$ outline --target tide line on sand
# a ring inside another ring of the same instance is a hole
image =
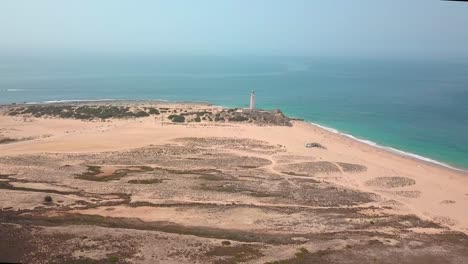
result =
[[[352,135],[341,132],[333,128],[327,127],[316,123],[310,122],[308,122],[316,126],[326,130],[330,132],[344,136],[365,144],[381,149],[403,156],[409,157],[438,165],[451,169],[463,172],[468,172],[468,171],[451,166],[448,164],[426,157],[416,154],[393,148],[388,146],[384,146],[380,145],[375,142],[368,140],[359,138]]]

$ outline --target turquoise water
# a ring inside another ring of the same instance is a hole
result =
[[[376,59],[333,58],[269,57],[74,57],[4,57],[0,57],[0,103],[36,102],[58,100],[110,99],[152,99],[205,101],[220,105],[242,107],[248,105],[250,89],[255,89],[257,93],[257,106],[263,108],[280,108],[287,114],[329,127],[354,136],[408,152],[414,153],[461,168],[468,168],[468,62],[452,60],[398,60]]]

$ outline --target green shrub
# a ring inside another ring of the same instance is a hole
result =
[[[206,111],[203,111],[195,113],[199,116],[207,115],[211,115],[212,113],[213,112]]]
[[[185,117],[180,115],[170,115],[169,118],[170,120],[171,118],[172,122],[182,123],[185,122]]]
[[[193,120],[196,122],[201,122],[201,120],[199,116],[198,116]]]
[[[137,111],[139,112],[135,113],[135,117],[138,117],[136,118],[141,117],[146,117],[150,115],[146,112],[144,111]]]
[[[229,121],[240,122],[246,121],[250,119],[246,117],[241,115],[236,115],[234,116],[229,118]]]
[[[119,261],[119,257],[117,256],[111,256],[107,259],[112,263],[117,263]]]
[[[69,111],[65,112],[61,112],[59,116],[62,118],[69,118],[73,117],[73,112],[68,112]]]
[[[48,203],[51,203],[52,201],[52,197],[48,195],[44,197],[44,201]]]
[[[148,108],[148,113],[152,115],[158,115],[161,113],[155,108]]]

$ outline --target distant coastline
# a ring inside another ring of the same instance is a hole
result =
[[[382,150],[408,158],[443,167],[449,169],[468,174],[468,170],[463,168],[456,167],[452,165],[426,157],[422,155],[394,148],[390,146],[382,145],[376,142],[358,137],[350,134],[344,133],[334,128],[303,119],[302,117],[289,117],[293,120],[310,124],[316,126],[329,132],[343,136],[353,140],[376,148]],[[65,100],[50,100],[38,102],[11,103],[9,104],[0,104],[0,107],[7,107],[13,105],[19,106],[22,105],[32,105],[36,104],[40,105],[47,104],[84,104],[90,103],[97,104],[101,103],[108,104],[117,103],[122,105],[136,103],[166,103],[171,104],[176,103],[204,105],[221,107],[222,108],[229,108],[231,107],[220,105],[215,105],[209,102],[189,101],[173,101],[162,99],[117,99],[106,98],[102,99],[87,99]]]

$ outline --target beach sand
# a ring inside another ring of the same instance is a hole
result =
[[[136,107],[154,107],[167,112],[145,117],[86,121],[73,119],[5,115],[11,107],[3,107],[0,117],[0,137],[11,139],[0,145],[0,236],[4,242],[0,244],[0,261],[20,261],[37,264],[47,260],[83,263],[98,263],[106,261],[138,263],[263,263],[282,260],[286,263],[468,263],[468,177],[466,173],[377,148],[302,121],[291,121],[292,126],[243,122],[210,121],[174,123],[167,118],[174,111],[220,111],[221,108],[204,104],[182,103],[141,103]],[[325,148],[305,148],[306,143],[317,143]],[[52,202],[43,202],[46,195],[52,197]]]

